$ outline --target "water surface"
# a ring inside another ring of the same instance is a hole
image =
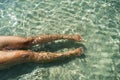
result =
[[[14,35],[27,37],[30,36],[34,36],[40,34],[81,34],[86,41],[86,42],[81,43],[77,43],[69,41],[63,41],[65,40],[58,41],[48,44],[31,48],[36,51],[43,50],[55,52],[63,52],[80,46],[84,46],[85,50],[84,55],[85,53],[85,56],[79,57],[68,61],[42,65],[30,63],[24,64],[19,65],[7,70],[0,71],[0,80],[120,80],[120,0],[0,0],[0,35]]]

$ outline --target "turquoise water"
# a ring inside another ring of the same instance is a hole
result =
[[[46,64],[39,64],[29,63],[18,65],[7,70],[0,71],[0,80],[120,80],[120,0],[0,0],[0,35],[10,35],[25,36],[25,37],[38,35],[39,34],[81,34],[86,41],[87,42],[79,43],[81,44],[73,42],[61,40],[48,44],[31,48],[32,49],[37,51],[42,50],[50,51],[55,52],[63,52],[80,46],[84,46],[85,51],[83,56],[72,59],[66,61]]]

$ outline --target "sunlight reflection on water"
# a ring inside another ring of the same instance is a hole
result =
[[[9,0],[0,0],[0,35],[10,35],[27,36],[25,37],[41,34],[81,34],[85,40],[87,40],[88,41],[81,43],[86,47],[85,58],[77,58],[64,63],[64,62],[57,64],[53,64],[41,65],[29,63],[27,64],[23,64],[12,68],[8,70],[4,70],[0,72],[0,74],[1,80],[38,80],[36,79],[43,80],[119,80],[120,78],[120,56],[119,52],[120,48],[120,18],[117,16],[120,16],[120,1],[110,0],[90,0],[66,0],[68,1],[62,0],[15,0],[17,1]],[[68,49],[73,49],[78,46],[74,42],[73,44],[67,43],[63,43],[62,45],[62,41],[58,42],[60,41],[54,43],[49,45],[49,44],[44,45],[43,50],[54,51],[56,50],[61,51],[66,51],[64,47],[64,49],[59,49],[61,46],[61,48],[65,46],[65,45],[69,45],[72,47]]]

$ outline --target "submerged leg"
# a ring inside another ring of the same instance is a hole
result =
[[[52,41],[60,39],[66,39],[78,41],[82,41],[82,39],[80,35],[60,35],[57,34],[53,35],[43,35],[35,37],[26,38],[17,36],[0,36],[0,50],[4,50],[15,49],[26,48],[37,44],[41,44]]]
[[[28,39],[29,44],[33,45],[37,44],[41,44],[49,42],[56,40],[63,39],[73,40],[78,41],[82,41],[82,37],[79,35],[65,35],[59,34],[55,34],[53,35],[43,35],[35,37],[29,38]]]
[[[4,69],[12,66],[18,64],[28,62],[32,62],[43,63],[50,62],[54,61],[61,60],[64,58],[72,57],[73,56],[77,56],[81,55],[81,54],[83,50],[82,48],[77,48],[77,49],[63,53],[58,53],[44,52],[40,52],[36,53],[38,52],[26,51],[19,50],[9,51],[0,51],[0,69]]]
[[[82,54],[83,50],[82,48],[76,48],[78,49],[68,51],[68,52],[61,53],[57,53],[45,52],[40,52],[40,54],[36,53],[35,52],[34,57],[31,58],[31,61],[41,63],[52,62],[53,61],[62,60],[66,58],[72,57],[79,56]]]

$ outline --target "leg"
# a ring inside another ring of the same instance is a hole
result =
[[[0,51],[0,70],[3,69],[4,69],[8,68],[17,64],[28,62],[30,61],[28,60],[32,57],[30,56],[34,56],[33,52],[29,51],[21,50],[7,50],[3,51]]]
[[[29,47],[33,45],[40,44],[52,41],[60,39],[66,39],[78,41],[82,41],[82,40],[81,36],[77,35],[61,35],[55,34],[57,35],[43,35],[35,37],[27,38],[16,36],[0,36],[0,50],[5,50],[14,49],[25,48]]]
[[[62,54],[63,53],[58,53],[44,52],[36,53],[38,52],[26,51],[19,50],[9,51],[0,51],[0,69],[4,69],[15,65],[18,64],[28,62],[32,62],[43,63],[50,62],[54,61],[61,60],[64,58],[75,56],[81,55],[82,51],[83,51],[82,48],[80,48],[70,51],[67,52]]]
[[[42,44],[48,42],[55,41],[53,40],[65,39],[78,41],[82,41],[82,37],[79,35],[64,35],[60,34],[62,35],[56,34],[52,35],[43,35],[35,37],[29,38],[28,39],[28,43],[32,45],[38,44]]]
[[[56,61],[61,60],[65,60],[63,59],[71,57],[80,56],[82,54],[83,50],[82,48],[78,48],[74,50],[73,50],[63,53],[58,53],[44,52],[40,52],[40,54],[36,53],[35,52],[34,57],[31,58],[31,61],[39,63],[43,63]]]
[[[0,50],[3,50],[14,49],[26,47],[28,45],[24,45],[25,42],[26,44],[27,38],[22,37],[18,36],[0,36]]]

